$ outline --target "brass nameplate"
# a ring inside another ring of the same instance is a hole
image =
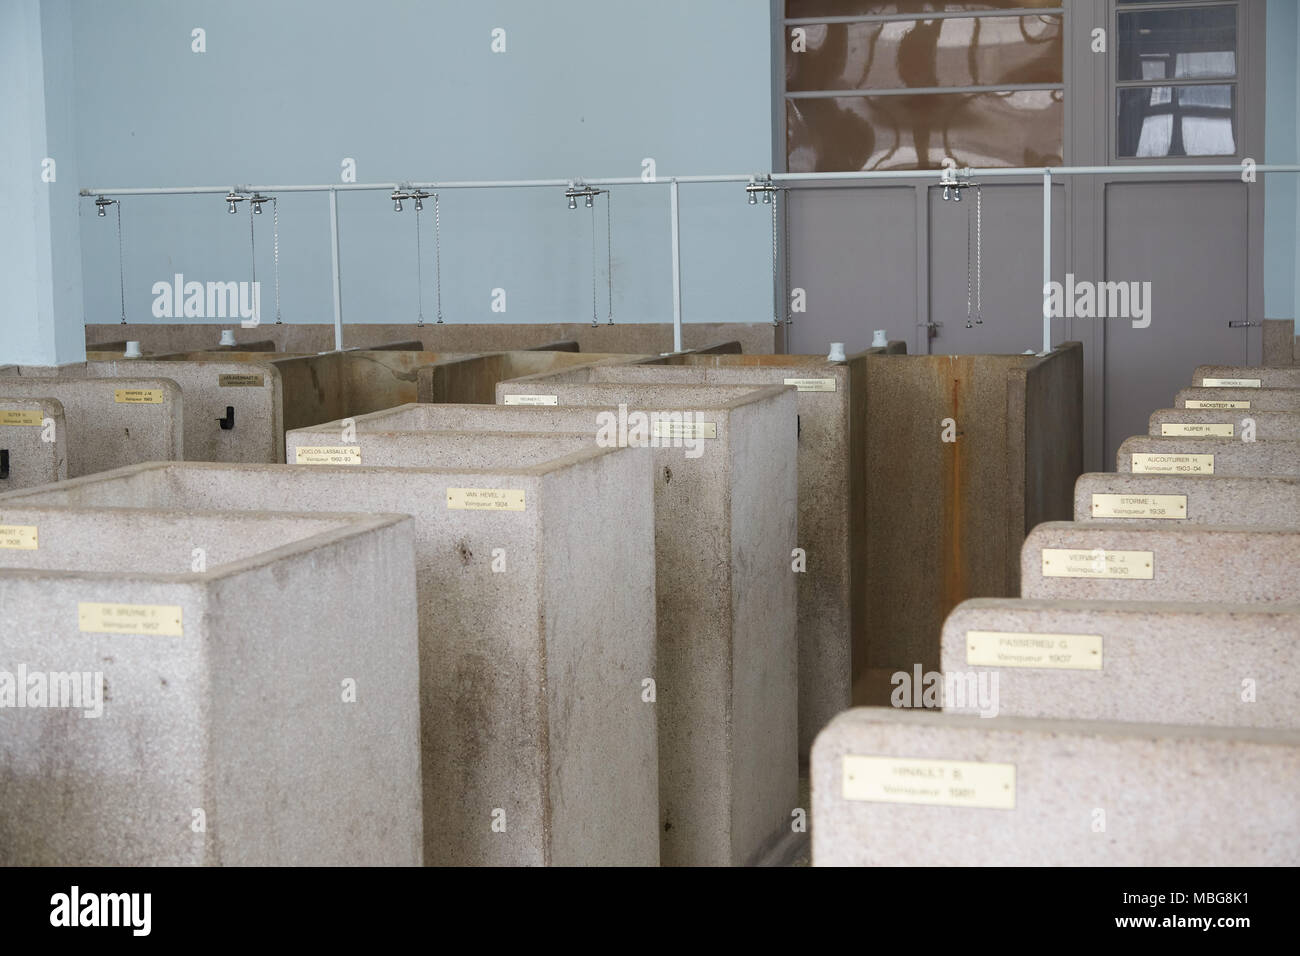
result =
[[[463,488],[447,488],[447,507],[451,510],[480,510],[525,512],[525,490],[506,489]]]
[[[362,465],[360,446],[300,446],[295,449],[295,463],[313,465]]]
[[[1185,519],[1187,515],[1187,496],[1162,494],[1138,495],[1093,493],[1091,517],[1109,518]]]
[[[183,636],[182,607],[169,605],[142,605],[78,602],[79,631],[87,632],[165,636]]]
[[[799,392],[835,392],[837,388],[836,378],[784,378],[783,383],[788,386],[794,385]]]
[[[1234,427],[1232,423],[1172,423],[1166,422],[1161,424],[1161,437],[1191,436],[1208,437],[1234,437]]]
[[[1156,474],[1199,474],[1210,475],[1214,474],[1214,454],[1173,454],[1131,453],[1131,471],[1135,473]]]
[[[219,374],[219,387],[261,387],[264,383],[264,376],[260,374]]]
[[[513,394],[504,396],[504,405],[544,406],[558,406],[558,395],[532,394]]]
[[[657,438],[680,439],[717,439],[717,423],[707,422],[682,422],[658,420],[653,423],[652,437]]]
[[[1201,383],[1202,387],[1252,388],[1256,388],[1261,387],[1262,379],[1226,378],[1204,378]]]
[[[163,404],[163,389],[116,389],[114,393],[115,404]]]
[[[967,644],[967,664],[971,666],[1016,667],[1047,669],[1102,670],[1102,637],[1098,635],[1027,633],[981,631],[968,631],[966,636]]]
[[[0,549],[31,550],[38,550],[38,526],[0,525]]]
[[[1087,550],[1059,549],[1043,549],[1042,554],[1042,573],[1044,577],[1126,579],[1153,580],[1153,551],[1119,551],[1099,549]]]
[[[1016,772],[1013,764],[910,758],[844,755],[842,794],[845,800],[993,809],[1014,809]]]
[[[1196,400],[1190,399],[1185,402],[1186,409],[1250,409],[1251,405],[1250,401],[1224,400],[1225,401],[1211,400]]]
[[[42,426],[42,412],[38,410],[28,411],[24,410],[0,410],[0,426]]]

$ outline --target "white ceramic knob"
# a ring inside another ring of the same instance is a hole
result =
[[[126,358],[140,358],[142,354],[139,341],[127,341],[124,356]]]
[[[232,346],[236,345],[233,330],[226,329],[221,331],[221,336],[219,344],[221,346]]]
[[[841,362],[846,361],[846,357],[844,349],[844,343],[840,342],[832,342],[831,349],[826,360],[833,362]]]
[[[887,330],[875,330],[873,334],[872,347],[884,347],[888,345]]]

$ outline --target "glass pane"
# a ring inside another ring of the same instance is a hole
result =
[[[945,156],[951,156],[959,166],[1028,166],[1061,165],[1063,161],[1063,100],[1061,91],[1038,90],[995,93],[958,93],[794,99],[787,99],[787,159],[790,172],[853,171],[881,169],[939,169]]]
[[[1030,16],[808,25],[806,52],[786,53],[787,89],[793,91],[860,89],[895,89],[915,87],[1062,83],[1062,22],[1059,16]]]
[[[1236,155],[1235,130],[1235,85],[1196,85],[1192,86],[1136,88],[1118,90],[1118,156],[1125,157],[1230,156]]]
[[[924,14],[938,12],[994,11],[1008,9],[1059,8],[1063,3],[1046,0],[959,0],[858,0],[785,0],[786,18],[805,18],[829,16],[854,16]]]
[[[1227,5],[1124,13],[1119,14],[1119,26],[1117,58],[1119,80],[1153,80],[1231,77],[1236,76],[1236,7]]]

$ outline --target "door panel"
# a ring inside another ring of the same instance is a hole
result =
[[[917,269],[916,211],[913,187],[805,188],[788,192],[790,287],[806,290],[808,312],[794,315],[788,347],[791,353],[826,354],[832,341],[843,341],[849,354],[869,347],[874,329],[886,329],[890,338],[908,341],[910,351],[915,340]]]
[[[1193,370],[1199,364],[1238,364],[1246,361],[1246,329],[1228,329],[1228,320],[1247,320],[1248,279],[1247,262],[1248,211],[1246,185],[1236,181],[1148,183],[1110,183],[1105,188],[1106,230],[1106,278],[1112,281],[1151,281],[1151,319],[1149,328],[1133,328],[1130,320],[1105,319],[1105,470],[1114,470],[1116,449],[1127,436],[1146,433],[1150,412],[1171,406],[1177,390],[1190,384]]]
[[[1017,353],[1042,349],[1042,186],[1037,184],[994,184],[983,185],[982,226],[983,323],[967,330],[968,217],[973,221],[976,214],[974,189],[965,189],[961,202],[944,201],[941,187],[929,187],[930,321],[942,324],[931,341],[929,352],[936,354]],[[1064,273],[1066,228],[1064,186],[1053,185],[1053,277],[1060,280]],[[974,264],[976,247],[972,228],[970,243],[972,314],[975,300]],[[1063,342],[1063,320],[1054,320],[1053,343]]]

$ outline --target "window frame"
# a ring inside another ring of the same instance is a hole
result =
[[[774,85],[776,116],[773,167],[775,171],[788,172],[788,105],[791,100],[848,97],[870,97],[925,93],[956,94],[1011,92],[1022,90],[1059,92],[1062,99],[1061,151],[1063,165],[1071,163],[1073,113],[1068,89],[1072,66],[1071,17],[1068,2],[1044,0],[1039,6],[968,11],[937,11],[926,14],[882,14],[791,18],[785,16],[785,0],[771,0],[774,17],[780,33],[775,39]],[[787,89],[786,61],[790,54],[790,31],[792,27],[841,23],[906,22],[959,19],[1017,18],[1025,16],[1056,16],[1061,18],[1063,43],[1062,58],[1062,81],[1058,83],[983,85],[957,85],[938,88],[894,88],[853,90],[791,91]],[[916,169],[918,176],[932,171],[937,177],[942,167]]]
[[[1106,80],[1106,122],[1107,156],[1109,165],[1183,165],[1226,164],[1239,162],[1248,155],[1246,132],[1251,128],[1247,119],[1252,52],[1249,48],[1247,4],[1241,0],[1161,0],[1126,2],[1107,0],[1110,43],[1108,48]],[[1231,6],[1235,9],[1235,71],[1233,77],[1194,78],[1157,80],[1119,80],[1119,18],[1121,14],[1210,7]],[[1119,155],[1120,90],[1163,87],[1199,86],[1230,86],[1233,91],[1232,123],[1235,151],[1231,154],[1207,154],[1147,157]]]

